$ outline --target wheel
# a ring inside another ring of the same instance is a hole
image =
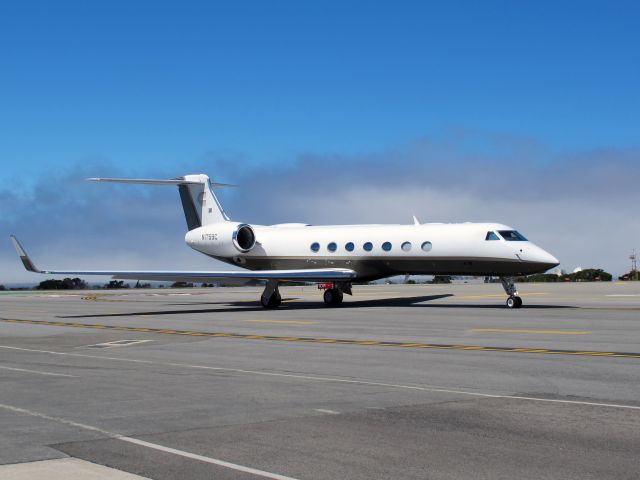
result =
[[[339,305],[342,303],[343,299],[343,295],[342,291],[338,290],[339,289],[334,289],[335,300],[334,301],[334,305]]]
[[[334,306],[341,304],[343,299],[343,295],[341,291],[337,289],[326,289],[323,296],[324,301],[326,305]]]
[[[516,296],[511,296],[507,298],[506,304],[507,308],[514,309],[516,309],[521,308],[522,304],[522,300],[520,297]]]
[[[332,305],[334,301],[334,293],[333,289],[326,289],[323,295],[323,299],[326,305]]]
[[[262,296],[260,300],[263,307],[267,309],[274,309],[279,307],[281,303],[281,296],[278,294],[274,294],[267,300],[263,297]]]

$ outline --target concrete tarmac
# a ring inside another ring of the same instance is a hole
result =
[[[484,479],[521,478],[638,479],[640,470],[640,282],[588,284],[521,284],[524,308],[508,311],[500,284],[356,286],[340,308],[326,308],[316,287],[288,287],[281,290],[285,301],[279,310],[264,310],[259,304],[260,288],[234,288],[8,293],[0,294],[0,478],[9,478],[5,465],[71,457],[151,479],[368,479],[375,478]]]

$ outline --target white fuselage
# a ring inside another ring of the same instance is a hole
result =
[[[241,251],[233,240],[232,233],[240,224],[233,222],[221,222],[200,227],[188,232],[185,238],[186,243],[195,250],[220,260],[252,270],[342,268],[351,269],[358,273],[356,280],[370,280],[400,274],[479,275],[514,276],[542,272],[559,264],[558,260],[543,249],[526,240],[508,240],[497,232],[514,232],[512,228],[502,224],[484,223],[390,225],[350,225],[316,226],[300,224],[288,224],[268,226],[250,225],[255,235],[255,244],[247,251]],[[489,232],[497,233],[495,240],[487,239]]]

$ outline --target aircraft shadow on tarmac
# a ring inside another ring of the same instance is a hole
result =
[[[258,301],[229,301],[225,302],[170,303],[170,306],[199,306],[211,305],[213,308],[191,309],[172,309],[128,312],[76,315],[67,315],[57,316],[57,318],[88,318],[111,317],[122,317],[146,315],[176,315],[214,313],[265,311]],[[423,303],[453,296],[453,294],[436,295],[358,300],[349,300],[337,307],[331,307],[335,309],[347,309],[369,307],[395,307],[440,308],[491,309],[506,309],[501,301],[494,304],[425,304]],[[284,298],[280,309],[289,310],[309,310],[327,308],[315,301],[307,301],[299,302],[297,297]],[[574,308],[570,306],[542,305],[527,305],[522,308],[533,309],[551,309]],[[218,305],[223,308],[215,307]]]

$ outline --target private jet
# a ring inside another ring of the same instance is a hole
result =
[[[543,272],[558,265],[558,259],[527,239],[515,229],[499,223],[419,223],[415,216],[411,224],[330,225],[320,226],[297,223],[288,223],[265,226],[232,221],[223,209],[213,190],[230,185],[211,182],[207,175],[197,174],[166,180],[99,178],[90,178],[88,181],[132,184],[177,186],[188,229],[185,239],[187,245],[200,253],[240,268],[235,270],[211,271],[69,270],[42,270],[36,267],[14,235],[10,237],[26,269],[40,274],[85,276],[98,275],[127,280],[209,282],[227,279],[259,280],[267,282],[260,300],[263,308],[277,308],[281,305],[280,282],[315,282],[324,289],[323,299],[327,306],[341,305],[344,294],[352,295],[352,283],[371,281],[397,275],[498,276],[507,295],[506,306],[512,309],[521,308],[522,302],[514,282],[514,277]]]

